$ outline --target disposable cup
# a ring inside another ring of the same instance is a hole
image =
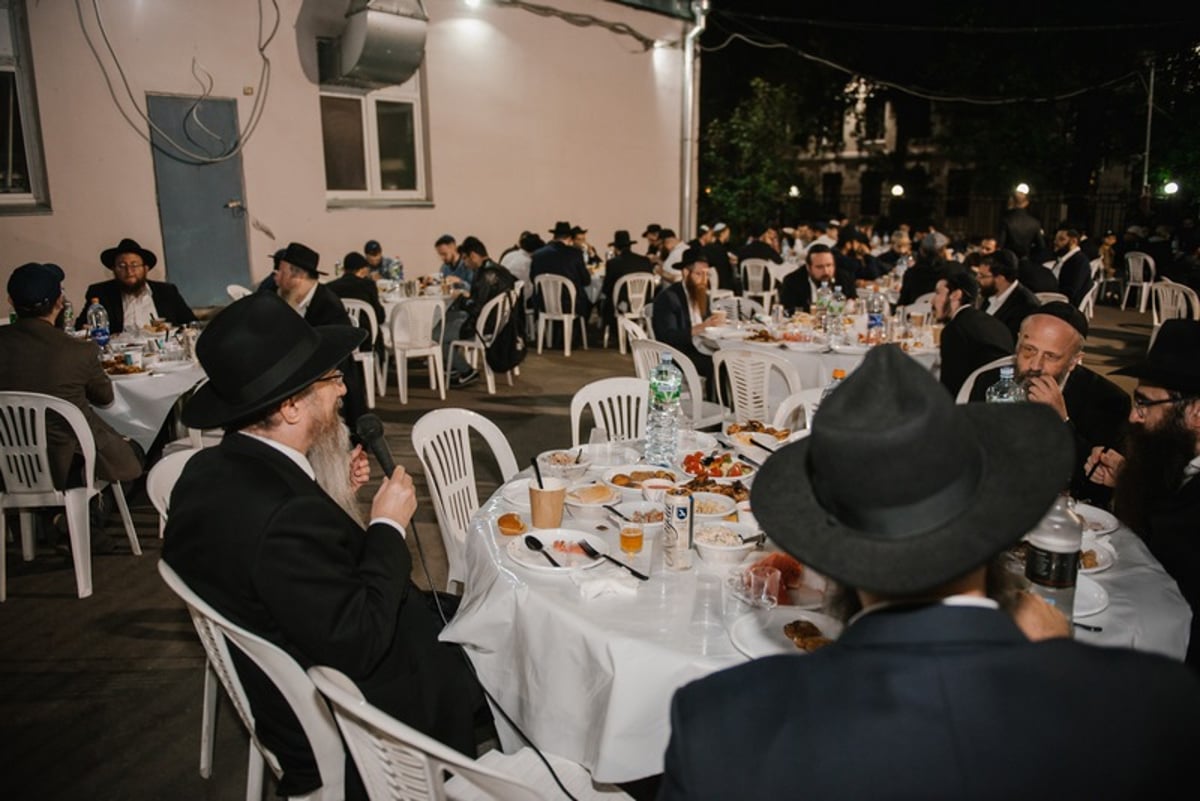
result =
[[[532,526],[537,529],[557,528],[561,526],[563,514],[567,483],[564,479],[556,477],[543,477],[543,486],[539,487],[536,478],[530,481],[529,490]]]
[[[781,580],[781,572],[778,568],[759,565],[751,567],[747,572],[748,586],[748,594],[752,600],[778,599]]]

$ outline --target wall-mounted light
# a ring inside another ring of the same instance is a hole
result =
[[[897,183],[891,187],[890,192],[893,197],[898,198],[903,197],[905,190],[903,186]]]

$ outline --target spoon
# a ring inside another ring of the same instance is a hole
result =
[[[561,568],[562,566],[549,552],[544,549],[544,544],[535,535],[525,535],[525,544],[531,550],[541,553],[554,567]]]
[[[608,504],[604,504],[603,508],[611,512],[621,519],[630,522],[634,522],[628,517],[619,511],[615,506]]]

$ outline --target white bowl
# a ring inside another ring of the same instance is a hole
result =
[[[754,527],[731,523],[716,524],[712,523],[697,523],[694,533],[694,545],[701,559],[706,563],[722,565],[739,565],[755,547],[757,543],[753,541],[729,545],[722,545],[714,543],[706,542],[701,539],[706,529],[719,527],[728,531],[737,536],[751,537],[757,533]]]
[[[581,480],[591,465],[587,455],[578,448],[569,450],[559,449],[546,451],[538,455],[537,460],[539,470],[543,476],[550,476],[563,478],[572,483]],[[564,454],[570,461],[564,464],[551,462],[551,458],[557,454]],[[579,456],[579,462],[573,461]]]
[[[641,491],[642,487],[641,480],[634,480],[634,474],[643,473],[648,478],[659,472],[669,473],[675,482],[685,477],[681,469],[669,469],[643,464],[627,464],[611,468],[605,471],[602,476],[602,481],[608,486],[621,494],[621,500],[638,500],[642,498]],[[613,480],[622,475],[630,479],[627,483],[621,483]]]
[[[645,501],[625,501],[614,505],[615,509],[628,518],[632,518],[637,514],[645,515],[649,513],[658,512],[658,522],[642,522],[641,524],[645,533],[651,534],[661,530],[663,523],[662,513],[664,509],[663,504]],[[618,525],[627,522],[613,515],[613,522]]]
[[[719,493],[707,492],[694,492],[692,496],[694,503],[693,509],[703,501],[710,502],[719,506],[719,511],[709,513],[693,512],[698,524],[718,522],[736,511],[736,503],[733,498]]]
[[[642,457],[640,450],[632,446],[618,443],[605,443],[601,444],[589,444],[581,446],[585,454],[584,458],[589,462],[592,468],[606,468],[614,466],[633,463]]]

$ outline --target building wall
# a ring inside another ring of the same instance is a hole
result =
[[[278,0],[283,22],[269,49],[271,76],[264,114],[242,153],[246,209],[277,238],[251,227],[249,241],[253,281],[269,273],[267,254],[291,240],[305,241],[329,265],[370,238],[380,239],[387,253],[402,259],[410,277],[432,271],[437,263],[432,244],[439,234],[477,235],[497,257],[525,229],[545,231],[562,218],[589,228],[591,241],[603,247],[617,227],[639,233],[647,222],[676,225],[679,212],[682,55],[678,47],[651,48],[598,26],[580,27],[513,8],[484,5],[474,11],[458,0],[429,0],[425,63],[433,204],[414,207],[331,209],[326,205],[314,36],[336,36],[348,0]],[[54,261],[65,267],[69,297],[79,300],[87,283],[109,277],[97,255],[125,235],[162,254],[152,157],[145,122],[135,117],[137,132],[123,119],[84,37],[74,2],[28,2],[28,17],[52,212],[0,217],[4,272],[25,261]],[[256,48],[259,4],[250,0],[187,2],[108,0],[100,5],[106,30],[139,107],[144,109],[146,93],[200,94],[192,59],[213,77],[212,96],[237,99],[240,124],[245,128],[255,97],[242,94],[245,86],[258,87],[261,63]],[[685,32],[684,22],[601,0],[547,0],[558,9],[627,24],[655,40],[679,41]],[[103,58],[123,108],[135,115],[91,14],[91,3],[82,3],[84,21]],[[170,279],[170,264],[160,264],[151,277]],[[272,19],[271,3],[264,3],[268,27]]]

